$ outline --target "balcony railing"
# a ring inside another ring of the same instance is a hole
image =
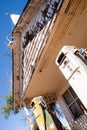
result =
[[[49,36],[50,26],[51,24],[51,28],[52,27],[54,23],[53,21],[49,21],[47,25],[43,28],[41,32],[39,32],[35,38],[28,44],[27,48],[25,48],[24,53],[24,62],[23,73],[24,71],[23,80],[23,90],[25,90],[25,89],[29,83],[30,80],[32,76],[35,69],[37,63],[43,50],[47,40],[48,36]]]
[[[57,13],[59,10],[62,4],[63,0],[48,0],[47,3],[44,4],[36,14],[36,17],[35,15],[33,21],[32,19],[28,27],[25,32],[27,32],[23,35],[25,35],[22,42],[22,52],[21,61],[22,59],[21,64],[21,78],[22,76],[21,85],[23,90],[22,91],[24,92],[28,85],[31,79],[35,69],[37,63],[45,46],[47,40],[54,24],[57,14]]]

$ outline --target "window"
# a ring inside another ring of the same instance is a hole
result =
[[[82,107],[81,109],[82,104],[78,97],[74,91],[70,86],[69,88],[63,95],[63,97],[68,107],[72,113],[75,119],[79,117],[79,116],[83,114],[83,112]]]

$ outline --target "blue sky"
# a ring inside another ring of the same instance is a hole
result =
[[[1,98],[2,96],[7,94],[11,92],[10,91],[12,87],[11,79],[12,77],[12,61],[11,57],[12,56],[8,56],[9,53],[11,55],[11,51],[7,48],[8,42],[6,38],[6,35],[11,35],[13,27],[13,25],[9,16],[6,15],[6,13],[8,13],[21,14],[21,13],[23,9],[26,4],[27,0],[20,0],[22,1],[14,0],[1,0],[0,3],[0,105],[3,105],[5,102],[5,100]],[[22,110],[18,115],[11,115],[8,120],[5,119],[3,115],[0,114],[0,126],[1,130],[28,130],[29,128],[28,129],[28,124],[26,120],[25,121],[25,116]]]

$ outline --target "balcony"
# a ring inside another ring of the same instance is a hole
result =
[[[67,82],[64,77],[59,70],[55,63],[55,61],[56,57],[60,50],[64,45],[73,45],[77,47],[78,48],[82,47],[85,48],[87,47],[87,35],[86,37],[87,31],[87,26],[86,28],[87,20],[87,1],[77,1],[79,0],[73,1],[67,0],[63,2],[62,6],[59,12],[55,13],[51,20],[50,18],[48,21],[38,33],[34,35],[33,40],[31,37],[31,41],[25,42],[29,44],[23,44],[24,37],[26,33],[22,34],[23,30],[25,30],[26,26],[30,27],[27,29],[31,29],[34,27],[28,26],[28,25],[36,12],[38,12],[38,10],[43,5],[40,1],[41,0],[37,0],[39,1],[39,8],[38,5],[36,11],[32,4],[32,6],[27,7],[21,16],[18,23],[13,32],[14,37],[14,41],[16,42],[15,48],[13,48],[13,81],[15,105],[16,107],[16,104],[20,104],[20,96],[21,94],[23,100],[27,100],[27,101],[36,96],[41,95],[46,95],[50,94],[54,92],[58,95],[61,91],[67,84]],[[31,7],[33,12],[32,14],[28,12],[29,7],[31,10]],[[37,19],[40,17],[36,17],[35,21]],[[20,46],[23,45],[22,47]]]
[[[57,15],[58,12],[62,4],[63,0],[59,1],[51,0],[53,1],[48,1],[42,5],[38,11],[34,16],[29,24],[23,32],[22,35],[22,40],[21,45],[22,43],[21,52],[22,52],[21,57],[21,76],[19,77],[22,77],[21,82],[21,86],[22,86],[21,88],[23,93],[21,94],[23,95],[26,89],[30,83],[32,77],[38,63],[42,53],[44,49],[51,32],[55,22]]]
[[[43,50],[40,57],[38,59],[36,63],[34,72],[32,76],[32,78],[27,86],[26,90],[24,93],[23,98],[24,100],[28,100],[36,96],[41,95],[46,95],[49,93],[55,92],[57,95],[61,92],[64,87],[64,86],[68,85],[68,83],[63,76],[56,65],[55,62],[56,57],[61,48],[65,45],[73,45],[79,48],[81,47],[86,48],[86,39],[85,35],[87,31],[86,26],[86,18],[85,20],[86,14],[86,7],[85,7],[83,12],[80,16],[80,12],[82,11],[82,6],[86,3],[75,1],[73,3],[72,1],[72,6],[69,7],[68,12],[66,12],[66,9],[69,3],[67,0],[66,2],[64,2],[60,12],[57,16],[50,34],[45,45],[44,46],[42,50]],[[80,9],[78,6],[79,3]],[[83,5],[81,4],[83,3]],[[79,20],[80,18],[80,22]],[[74,13],[71,13],[72,12]]]

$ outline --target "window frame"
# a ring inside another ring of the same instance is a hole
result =
[[[65,102],[68,108],[72,114],[74,118],[75,119],[79,118],[83,113],[83,111],[81,107],[82,104],[79,98],[76,94],[71,86],[62,94],[64,95],[62,95]],[[66,98],[65,94],[66,94],[67,91],[73,100],[73,101],[70,102],[72,103],[67,103],[67,99],[64,98]],[[78,114],[77,112],[74,113],[75,112],[71,110],[73,109],[69,108],[72,107],[73,104],[76,104],[74,108],[76,109],[76,112],[78,110]],[[72,89],[72,93],[71,91]],[[71,90],[70,91],[70,89],[71,89]],[[73,94],[74,94],[74,95],[73,96]],[[76,114],[75,115],[75,113],[76,113]]]

